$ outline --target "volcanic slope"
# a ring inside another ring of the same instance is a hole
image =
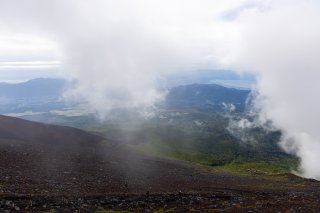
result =
[[[281,210],[298,209],[302,212],[309,212],[319,208],[318,202],[320,186],[318,182],[300,178],[289,174],[276,177],[268,177],[259,174],[248,176],[233,174],[196,165],[183,161],[163,159],[140,154],[131,151],[102,137],[69,127],[57,126],[32,122],[10,117],[0,116],[0,212],[18,211],[23,212],[36,211],[79,212],[93,212],[97,210],[126,210],[137,212],[164,210],[179,212],[186,212],[192,209],[197,209],[201,211],[210,210],[246,212],[250,210]]]
[[[215,186],[221,187],[223,183],[219,184],[219,180],[224,182],[229,180],[232,184],[234,177],[226,173],[213,173],[201,167],[183,161],[163,159],[136,153],[96,135],[85,132],[76,128],[43,124],[5,116],[0,116],[0,181],[1,185],[0,192],[7,194],[52,194],[61,195],[66,194],[71,195],[106,193],[132,193],[184,191],[200,191]]]

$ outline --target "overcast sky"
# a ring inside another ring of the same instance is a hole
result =
[[[215,68],[220,66],[216,54],[226,54],[225,45],[232,45],[238,32],[233,25],[233,20],[244,10],[255,7],[256,3],[252,1],[233,0],[223,1],[211,1],[207,0],[197,1],[180,0],[172,1],[129,1],[125,0],[115,1],[106,1],[98,0],[92,1],[56,0],[48,2],[33,0],[26,2],[1,0],[0,47],[0,81],[9,80],[4,77],[19,78],[19,71],[24,78],[29,73],[31,78],[38,73],[51,76],[58,72],[61,76],[61,66],[65,76],[69,75],[77,69],[64,69],[68,66],[78,66],[70,60],[78,60],[80,56],[92,61],[91,55],[105,59],[125,61],[129,58],[135,65],[141,63],[144,68],[150,63],[153,69],[162,65],[161,72],[175,72],[203,68]],[[92,63],[101,63],[100,59]],[[220,40],[224,42],[220,46]]]
[[[32,77],[41,73],[51,76],[56,75],[78,79],[78,86],[73,90],[67,92],[66,97],[84,100],[102,115],[106,116],[109,110],[116,107],[149,108],[164,97],[163,91],[158,91],[158,83],[167,75],[202,69],[230,69],[240,73],[249,72],[258,76],[257,89],[260,95],[256,99],[255,109],[260,112],[260,121],[272,120],[275,126],[283,131],[284,135],[281,142],[283,148],[301,158],[301,168],[305,177],[320,178],[320,131],[318,130],[320,117],[319,81],[320,55],[320,1],[316,0],[135,0],[53,0],[49,1],[39,0],[20,1],[16,0],[0,0],[0,81],[10,77],[15,79]]]

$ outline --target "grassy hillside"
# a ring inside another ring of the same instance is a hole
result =
[[[185,160],[209,166],[223,168],[231,171],[240,172],[251,172],[257,170],[265,172],[274,173],[288,172],[292,169],[296,169],[299,160],[294,157],[285,153],[279,148],[278,143],[281,133],[277,131],[272,132],[268,132],[258,127],[250,129],[247,133],[250,137],[245,141],[242,140],[230,133],[228,129],[229,122],[229,118],[220,113],[215,113],[191,111],[163,111],[156,118],[142,122],[137,125],[106,124],[87,127],[90,131],[96,131],[117,142],[124,144],[134,150],[151,155]],[[236,116],[245,116],[240,114]]]
[[[240,173],[252,172],[259,171],[271,173],[288,172],[293,169],[297,169],[298,159],[285,153],[279,148],[278,144],[281,134],[279,131],[269,132],[261,128],[256,127],[245,129],[237,129],[231,133],[228,128],[231,117],[250,119],[246,113],[240,113],[226,114],[222,112],[209,112],[183,109],[185,110],[162,110],[157,112],[154,118],[146,120],[133,113],[116,112],[114,118],[101,122],[96,120],[91,116],[78,116],[70,117],[59,115],[43,114],[32,118],[35,120],[77,127],[99,134],[118,144],[126,146],[138,152],[142,152],[146,154],[169,158],[181,159],[217,168],[221,168]]]
[[[280,137],[280,132],[269,132],[257,127],[245,130],[237,129],[231,133],[229,127],[230,116],[245,118],[249,116],[245,114],[246,102],[250,91],[233,89],[213,84],[199,84],[183,85],[172,88],[167,95],[164,103],[160,106],[162,110],[158,111],[152,119],[144,120],[135,111],[115,110],[107,116],[107,120],[102,123],[96,120],[93,114],[82,114],[71,108],[58,111],[50,111],[45,109],[42,98],[49,98],[47,103],[51,110],[61,103],[56,101],[66,82],[55,79],[37,79],[24,83],[11,85],[7,84],[1,85],[3,90],[0,96],[6,95],[16,101],[21,100],[25,102],[24,98],[19,96],[24,92],[31,93],[27,96],[36,101],[22,110],[32,110],[37,111],[37,107],[47,113],[21,113],[22,118],[37,121],[56,124],[76,127],[99,133],[111,140],[129,147],[137,151],[159,156],[186,160],[214,167],[221,166],[231,169],[236,165],[241,168],[240,164],[249,163],[263,163],[283,168],[287,170],[296,164],[297,160],[291,156],[284,153],[277,145]],[[10,105],[10,110],[15,109],[12,105],[21,107],[15,102]],[[233,111],[231,115],[226,116],[225,111]],[[47,85],[45,90],[39,90],[43,85]],[[36,103],[41,99],[41,104]]]

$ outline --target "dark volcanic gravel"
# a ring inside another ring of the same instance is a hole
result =
[[[46,211],[67,212],[92,212],[101,211],[107,212],[107,210],[119,211],[124,210],[130,212],[224,212],[299,212],[303,213],[308,212],[320,212],[319,199],[319,193],[293,192],[270,192],[244,191],[244,192],[228,190],[218,190],[207,193],[169,193],[147,194],[117,194],[82,196],[42,196],[32,195],[26,196],[3,196],[0,201],[0,211],[3,212],[42,212]]]

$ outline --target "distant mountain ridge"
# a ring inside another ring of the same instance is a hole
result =
[[[25,82],[12,84],[6,83],[1,83],[0,86],[0,97],[10,98],[11,99],[16,98],[14,99],[27,98],[31,98],[54,97],[59,97],[61,96],[63,91],[66,86],[66,81],[62,79],[40,78],[36,79],[33,79]]]
[[[205,111],[219,111],[217,112],[228,110],[227,108],[234,108],[235,111],[240,112],[245,111],[246,107],[246,101],[251,91],[249,90],[239,90],[237,89],[224,87],[216,84],[192,84],[190,85],[185,85],[172,88],[169,92],[166,97],[165,104],[167,108],[172,109],[178,109],[180,108],[185,109],[190,108]]]
[[[65,107],[65,103],[62,99],[63,92],[67,86],[67,82],[62,79],[39,78],[20,83],[11,84],[7,83],[0,83],[0,114],[13,113],[19,113],[27,111],[38,112],[45,112],[56,109],[61,109]]]
[[[48,112],[51,110],[60,110],[66,108],[66,103],[62,97],[63,93],[71,84],[62,79],[39,78],[25,82],[13,84],[4,83],[0,83],[0,114],[13,113],[22,113],[27,111],[38,112]],[[164,105],[166,109],[195,109],[203,111],[210,111],[219,112],[234,108],[235,111],[242,112],[246,110],[246,101],[250,93],[250,90],[242,90],[221,86],[217,84],[191,84],[187,85],[183,85],[171,88],[165,99]]]

